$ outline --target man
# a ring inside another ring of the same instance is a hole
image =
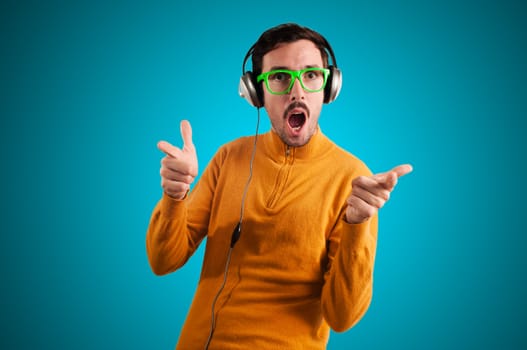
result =
[[[409,165],[398,166],[389,172],[373,175],[361,161],[329,140],[319,128],[318,119],[324,102],[330,102],[338,95],[340,71],[328,63],[328,53],[334,58],[328,43],[320,34],[295,24],[285,24],[270,29],[263,34],[247,54],[252,54],[253,71],[242,77],[242,89],[253,105],[266,108],[273,130],[261,135],[241,138],[222,146],[207,167],[191,192],[190,187],[197,175],[198,165],[190,124],[185,120],[180,124],[184,145],[181,149],[163,141],[157,145],[165,154],[160,171],[164,193],[154,210],[147,234],[147,251],[152,270],[159,275],[173,272],[184,264],[206,236],[206,249],[199,283],[176,349],[326,349],[330,328],[338,332],[348,330],[364,315],[371,301],[373,273],[377,234],[377,211],[387,200],[399,177],[413,170]]]

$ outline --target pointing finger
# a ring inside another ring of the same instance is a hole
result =
[[[405,164],[401,165],[394,167],[391,171],[395,172],[397,175],[397,177],[400,177],[405,175],[413,171],[413,167],[409,164]]]
[[[394,188],[397,183],[398,178],[405,175],[409,173],[413,170],[412,166],[409,164],[404,164],[395,167],[391,170],[387,172],[374,175],[373,178],[381,184],[384,188],[391,190]]]
[[[180,150],[176,147],[165,141],[159,141],[157,145],[158,149],[169,156],[170,156],[174,158],[178,158],[181,154],[181,150]]]

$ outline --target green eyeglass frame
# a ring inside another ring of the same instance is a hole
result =
[[[295,80],[299,81],[302,88],[307,92],[317,92],[321,91],[325,88],[330,71],[328,68],[311,67],[300,70],[293,70],[281,69],[273,70],[266,72],[262,73],[257,76],[257,84],[264,80],[267,89],[271,94],[278,95],[282,95],[290,93],[294,84]],[[291,80],[287,89],[277,92],[273,91],[269,85],[269,76],[278,73],[285,73],[291,75]],[[311,89],[306,87],[302,79],[303,74],[309,72],[323,72],[323,83],[321,87],[316,89]]]

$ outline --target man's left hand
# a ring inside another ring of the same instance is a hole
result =
[[[412,166],[407,164],[397,166],[388,172],[376,174],[371,176],[359,176],[352,181],[352,191],[346,202],[348,206],[346,210],[346,220],[348,223],[355,224],[361,223],[367,220],[377,213],[378,209],[382,208],[389,198],[391,192],[397,183],[398,178],[407,174],[413,170]]]

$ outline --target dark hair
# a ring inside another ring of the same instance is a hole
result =
[[[317,46],[321,53],[322,59],[325,67],[328,67],[328,55],[326,50],[331,50],[328,42],[323,36],[313,30],[294,23],[286,23],[270,28],[262,34],[252,48],[252,68],[253,76],[255,77],[262,73],[263,56],[274,49],[279,45],[283,43],[289,43],[304,39],[311,41]]]

